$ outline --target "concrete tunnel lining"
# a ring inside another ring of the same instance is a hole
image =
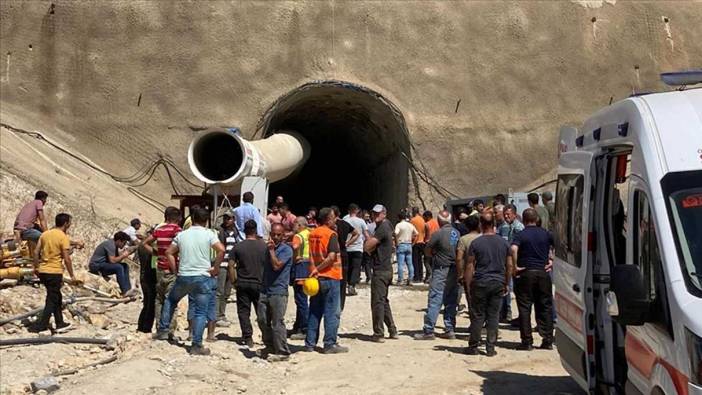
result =
[[[395,213],[407,205],[408,193],[408,164],[402,153],[410,157],[410,143],[403,115],[395,105],[377,92],[356,84],[338,81],[315,81],[296,88],[274,102],[262,117],[259,127],[265,138],[279,131],[292,130],[306,138],[311,147],[311,156],[303,166],[285,180],[270,184],[270,200],[279,195],[283,195],[295,213],[304,214],[309,206],[321,207],[336,204],[344,211],[352,201],[367,209],[376,203],[386,204],[390,213]]]

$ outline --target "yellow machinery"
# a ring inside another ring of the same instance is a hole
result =
[[[34,269],[31,267],[25,267],[13,266],[15,267],[4,268],[0,268],[0,280],[5,279],[12,279],[19,280],[31,277],[34,275]]]
[[[20,266],[28,264],[31,264],[31,251],[29,243],[26,241],[22,241],[18,243],[14,240],[9,240],[2,243],[1,247],[2,257],[0,263],[0,267]]]

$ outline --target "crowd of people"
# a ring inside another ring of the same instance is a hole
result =
[[[381,343],[388,339],[397,339],[399,333],[393,317],[389,295],[391,284],[410,287],[418,283],[428,284],[427,306],[421,332],[413,337],[417,340],[434,340],[436,322],[443,306],[444,338],[455,339],[457,310],[467,308],[470,318],[470,337],[467,354],[477,354],[484,325],[487,329],[485,355],[495,356],[498,322],[508,323],[520,328],[522,350],[533,349],[531,310],[534,305],[542,349],[552,349],[554,317],[551,278],[553,239],[549,230],[555,217],[551,193],[538,195],[528,194],[530,207],[521,213],[500,194],[494,197],[490,206],[480,200],[451,212],[443,210],[435,214],[415,208],[401,210],[394,226],[387,217],[387,209],[379,203],[367,211],[352,203],[343,218],[339,207],[310,208],[305,216],[295,216],[280,196],[267,214],[254,206],[254,193],[244,192],[240,206],[221,213],[217,231],[210,228],[211,212],[206,207],[190,206],[188,218],[176,207],[165,208],[163,222],[140,233],[142,222],[138,219],[97,246],[88,263],[89,272],[109,278],[114,275],[123,296],[132,297],[139,292],[131,283],[126,259],[133,256],[139,265],[143,306],[136,330],[150,334],[156,327],[155,340],[175,339],[176,322],[173,318],[180,299],[188,296],[188,320],[192,355],[206,355],[210,352],[202,342],[215,340],[215,328],[232,326],[225,307],[234,290],[242,344],[254,348],[252,317],[254,312],[265,346],[260,353],[271,361],[286,360],[291,353],[287,339],[304,340],[305,351],[314,351],[319,341],[320,327],[324,322],[323,354],[349,352],[338,341],[338,329],[347,296],[355,296],[362,272],[370,286],[373,341]],[[69,250],[84,243],[67,237],[72,217],[64,213],[56,215],[54,228],[48,230],[42,209],[49,194],[38,191],[35,200],[22,207],[15,224],[16,237],[35,243],[35,264],[38,277],[47,290],[45,310],[32,328],[35,332],[50,329],[50,316],[54,315],[54,331],[66,330],[70,325],[63,320],[61,293],[64,269],[76,281]],[[290,287],[296,304],[293,328],[286,328],[285,319]],[[512,320],[511,291],[517,296],[518,317]],[[314,293],[306,289],[309,278],[316,278]],[[393,261],[397,261],[397,278],[394,278]]]

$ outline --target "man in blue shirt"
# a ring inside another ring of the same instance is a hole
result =
[[[285,241],[285,230],[282,224],[276,223],[271,226],[271,235],[268,245],[269,258],[264,265],[263,286],[259,299],[258,308],[258,323],[263,335],[263,341],[266,347],[264,353],[269,354],[268,360],[272,362],[288,360],[290,354],[290,350],[287,343],[287,332],[284,320],[286,312],[291,269],[292,265],[293,249]]]
[[[513,204],[509,204],[504,207],[503,214],[505,223],[508,227],[502,227],[498,229],[498,234],[510,244],[511,244],[517,234],[518,235],[524,228],[524,226],[517,217],[517,208]],[[512,321],[511,297],[511,293],[513,289],[513,283],[510,279],[509,288],[509,292],[504,296],[500,312],[500,322],[505,323],[509,323],[514,326],[518,325],[516,319]]]
[[[244,231],[244,224],[249,220],[254,220],[257,225],[257,235],[260,239],[264,237],[263,219],[258,209],[253,205],[254,195],[252,192],[244,192],[242,199],[244,203],[238,207],[234,209],[234,214],[236,222],[236,226],[240,234],[242,240],[246,238]]]
[[[521,343],[519,349],[526,350],[531,350],[533,341],[531,322],[531,306],[535,306],[538,330],[542,339],[541,349],[552,349],[553,339],[553,316],[552,285],[549,273],[552,265],[550,256],[554,243],[552,235],[548,230],[536,225],[539,218],[538,212],[532,207],[523,211],[523,219],[526,225],[525,229],[518,234],[512,242],[511,248],[513,260],[517,262],[516,267],[517,275],[514,281],[519,316]]]

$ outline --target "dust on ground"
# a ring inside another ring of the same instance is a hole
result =
[[[234,303],[227,304],[227,317],[234,322],[230,328],[217,328],[217,342],[205,344],[212,349],[212,355],[204,357],[190,356],[186,350],[186,341],[177,345],[151,340],[150,335],[134,332],[141,303],[135,302],[109,308],[106,314],[111,323],[106,330],[87,323],[78,323],[78,328],[67,336],[123,337],[124,342],[115,350],[109,351],[97,346],[56,344],[0,348],[2,394],[22,393],[32,380],[59,371],[86,365],[117,354],[117,361],[98,367],[79,370],[77,374],[61,376],[61,388],[56,394],[120,394],[129,393],[148,394],[234,393],[277,394],[329,394],[386,393],[390,391],[407,394],[422,393],[464,393],[511,394],[520,393],[561,394],[580,393],[579,388],[560,365],[557,351],[536,350],[529,352],[512,350],[519,342],[519,331],[501,327],[497,357],[463,355],[467,342],[469,320],[464,312],[458,315],[457,340],[415,341],[411,336],[420,331],[426,302],[426,287],[391,287],[390,298],[395,319],[400,332],[400,339],[379,344],[371,342],[370,293],[367,287],[360,285],[357,296],[348,297],[340,328],[340,343],[350,348],[349,354],[331,355],[303,352],[303,341],[290,341],[293,354],[289,362],[270,363],[257,357],[254,351],[263,347],[258,329],[255,333],[256,347],[252,350],[238,344],[240,334]],[[294,304],[290,296],[286,322],[290,328],[294,317]],[[3,338],[27,336],[22,329],[19,333],[4,334]],[[181,330],[180,337],[185,338],[188,334]]]

